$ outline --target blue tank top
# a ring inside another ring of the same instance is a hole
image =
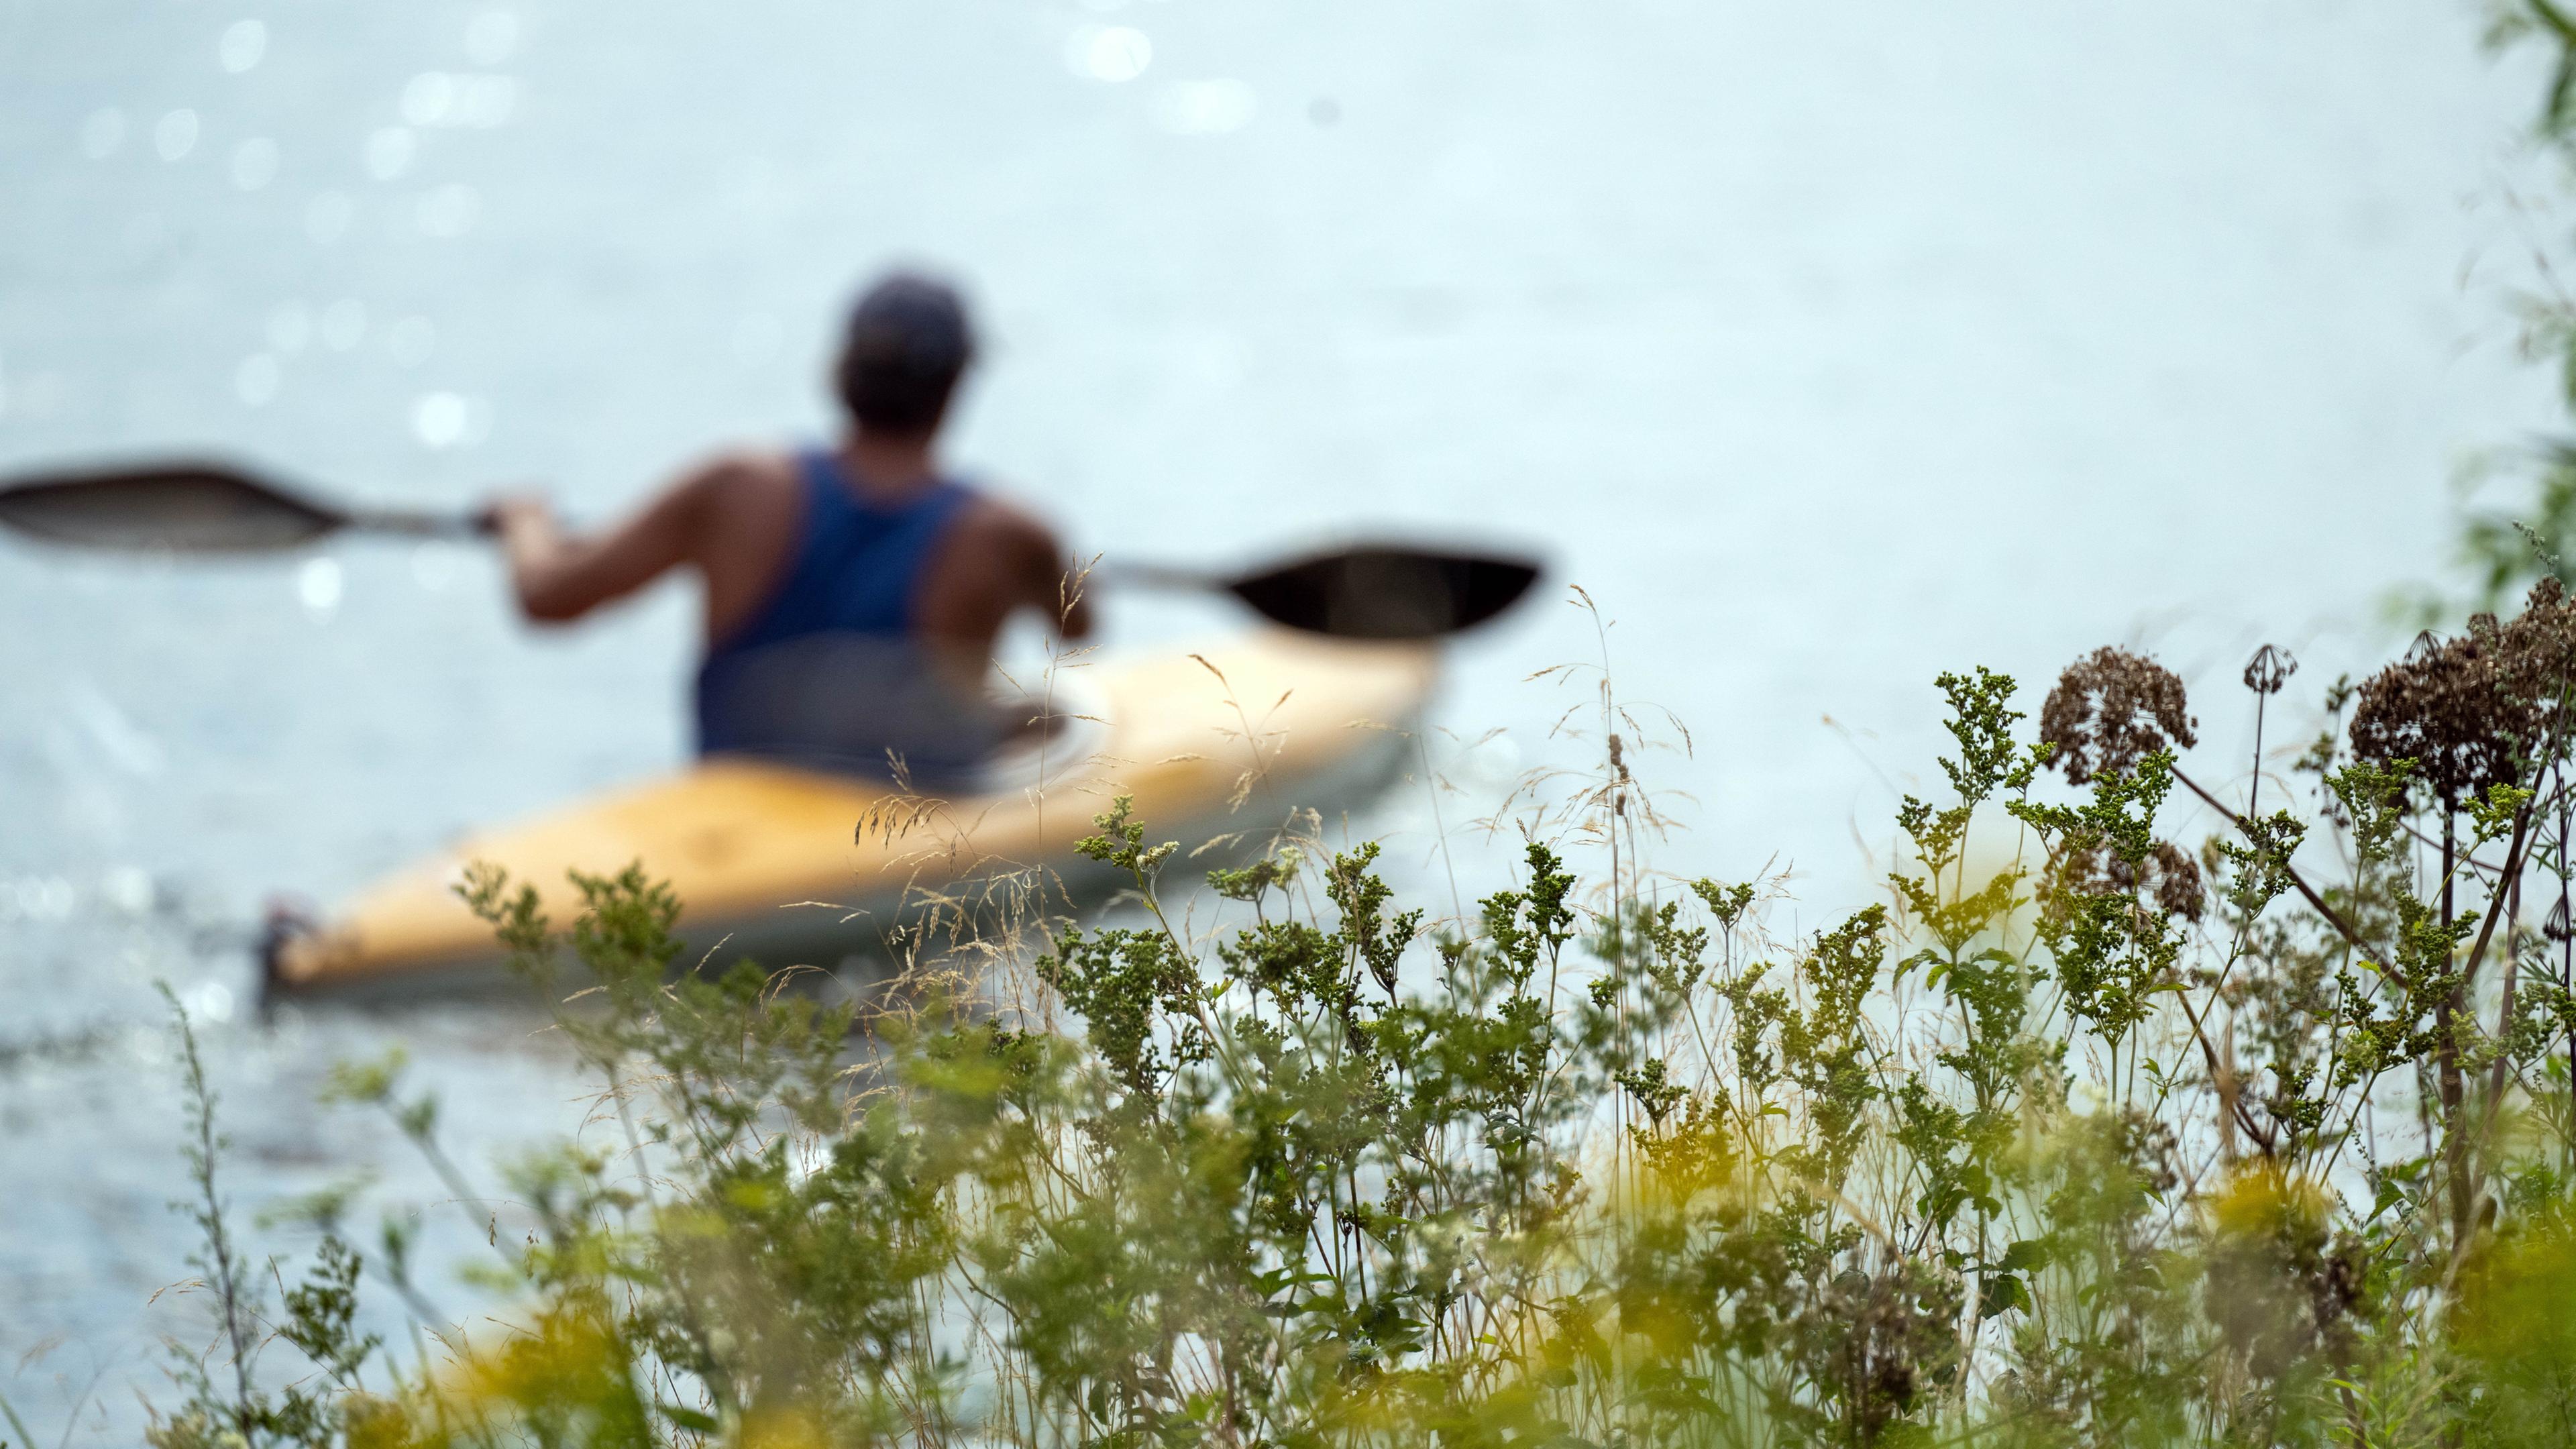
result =
[[[710,648],[695,685],[699,753],[757,754],[797,764],[875,775],[889,773],[889,753],[936,779],[979,761],[993,741],[981,701],[957,701],[932,673],[915,637],[915,599],[926,559],[974,493],[946,478],[898,502],[879,506],[854,495],[834,454],[817,448],[798,455],[803,514],[797,550],[783,579],[759,611]]]

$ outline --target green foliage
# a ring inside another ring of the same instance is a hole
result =
[[[173,1343],[172,1378],[183,1394],[175,1410],[156,1417],[147,1439],[157,1449],[215,1449],[244,1445],[330,1446],[363,1432],[373,1410],[359,1375],[381,1342],[353,1328],[362,1257],[334,1234],[324,1234],[305,1280],[280,1292],[279,1318],[267,1320],[258,1278],[245,1259],[218,1183],[220,1157],[228,1142],[216,1129],[217,1097],[208,1082],[195,1032],[175,995],[165,985],[187,1093],[188,1132],[182,1150],[197,1196],[173,1205],[196,1225],[204,1247],[188,1263],[201,1275],[194,1285],[213,1299],[214,1343],[193,1352]],[[319,1374],[272,1392],[255,1384],[255,1369],[271,1338],[291,1344]]]
[[[2456,803],[2408,787],[2409,765],[2320,754],[2314,810],[2245,818],[2194,861],[2160,836],[2179,755],[2092,749],[2080,794],[2043,788],[2052,747],[2018,740],[2011,679],[1948,675],[1951,796],[1898,811],[1910,857],[1880,902],[1795,942],[1771,934],[1772,883],[1639,877],[1632,846],[1590,883],[1556,842],[1529,842],[1516,880],[1448,922],[1398,900],[1372,847],[1293,846],[1207,874],[1215,929],[1165,907],[1178,844],[1153,841],[1121,799],[1080,849],[1126,876],[1127,904],[864,1016],[753,968],[683,969],[672,895],[639,871],[576,877],[580,914],[559,926],[526,888],[480,869],[463,886],[601,1084],[601,1131],[503,1168],[511,1217],[463,1213],[488,1255],[471,1276],[503,1305],[481,1330],[442,1319],[408,1269],[419,1228],[396,1214],[366,1266],[338,1235],[339,1195],[311,1205],[332,1234],[264,1327],[215,1183],[222,1143],[191,1047],[192,1147],[208,1284],[231,1284],[212,1359],[188,1359],[156,1443],[725,1445],[973,1441],[1033,1445],[2034,1444],[2554,1443],[2576,1394],[2564,1318],[2576,1217],[2567,953],[2519,913],[2565,857],[2563,753]],[[439,1148],[437,1110],[395,1057],[335,1070],[330,1097],[386,1116],[465,1201],[488,1199]],[[364,1265],[427,1334],[400,1360],[354,1327]],[[2085,666],[2182,715],[2149,663],[2110,652]],[[281,1392],[234,1345],[275,1341],[312,1366]],[[2425,868],[2423,841],[2470,841],[2448,872]],[[2470,858],[2505,847],[2530,880]]]

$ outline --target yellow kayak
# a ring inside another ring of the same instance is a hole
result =
[[[496,962],[493,937],[453,892],[467,863],[488,861],[538,889],[558,923],[576,909],[567,870],[609,874],[634,863],[671,884],[686,908],[681,929],[695,948],[862,950],[906,903],[1034,867],[1071,871],[1074,845],[1121,794],[1153,836],[1195,842],[1234,832],[1275,830],[1293,808],[1328,808],[1382,782],[1410,751],[1409,736],[1437,678],[1438,648],[1422,643],[1356,643],[1274,631],[1188,652],[1063,670],[1050,709],[1075,718],[1049,740],[997,764],[986,793],[952,800],[911,799],[891,785],[741,760],[715,759],[468,840],[370,886],[318,928],[274,935],[264,955],[269,988],[286,992],[417,980]],[[766,960],[832,965],[836,955]]]

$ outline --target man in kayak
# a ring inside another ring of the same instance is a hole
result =
[[[893,274],[870,289],[853,309],[834,377],[850,426],[836,447],[721,458],[682,477],[620,525],[592,535],[568,535],[542,499],[508,498],[492,508],[521,610],[537,623],[568,623],[685,565],[703,582],[706,652],[694,692],[698,749],[939,783],[962,779],[1005,738],[1031,722],[989,698],[993,646],[1005,622],[1022,609],[1039,612],[1065,640],[1085,638],[1092,624],[1076,572],[1050,529],[1026,512],[946,475],[935,454],[938,433],[975,348],[966,312],[952,287],[917,275]]]

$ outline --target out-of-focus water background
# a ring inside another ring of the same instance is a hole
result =
[[[954,455],[1055,518],[1081,550],[1218,560],[1380,527],[1534,540],[1599,604],[1618,689],[1687,723],[1694,748],[1645,763],[1690,829],[1661,862],[1696,875],[1792,864],[1811,920],[1863,901],[1896,792],[1936,772],[1938,670],[1992,663],[2040,690],[2068,657],[2105,641],[2155,646],[2193,682],[2219,778],[2248,728],[2233,675],[2266,638],[2306,657],[2292,702],[2392,648],[2384,590],[2439,569],[2454,470],[2547,422],[2550,379],[2516,358],[2511,300],[2538,226],[2515,199],[2536,77],[2484,53],[2466,0],[2195,0],[2152,6],[1636,0],[766,0],[766,4],[0,0],[0,467],[188,447],[232,452],[371,499],[466,506],[496,486],[544,486],[579,515],[606,516],[693,456],[825,428],[820,369],[842,300],[885,262],[932,262],[969,282],[993,345],[958,419]],[[0,539],[0,1393],[45,1424],[86,1403],[73,1442],[129,1441],[168,1334],[198,1335],[185,1277],[175,1072],[151,983],[166,979],[196,1012],[236,1144],[229,1189],[242,1212],[369,1173],[383,1203],[443,1198],[378,1122],[313,1104],[329,1063],[403,1044],[470,1170],[581,1118],[580,1088],[523,1016],[475,1002],[253,1016],[249,934],[273,893],[326,901],[463,830],[675,762],[693,602],[675,587],[576,632],[539,638],[515,623],[480,552],[358,544],[279,565],[69,558]],[[1550,729],[1583,692],[1529,675],[1603,652],[1592,617],[1555,593],[1457,649],[1428,758],[1460,783],[1444,821],[1484,808],[1516,770],[1593,750]],[[1113,648],[1232,628],[1221,609],[1134,597],[1109,603]],[[1399,876],[1431,879],[1429,799],[1417,781],[1349,828],[1394,836]],[[1499,855],[1461,843],[1471,882]]]

